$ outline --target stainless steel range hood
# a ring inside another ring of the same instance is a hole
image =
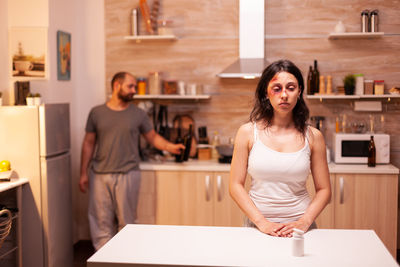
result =
[[[216,76],[223,78],[236,78],[253,79],[261,76],[262,71],[266,68],[267,63],[264,57],[264,37],[265,33],[264,4],[264,0],[240,0],[239,5],[239,59],[237,60]]]

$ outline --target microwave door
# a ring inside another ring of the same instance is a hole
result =
[[[343,140],[342,143],[342,154],[341,152],[342,157],[368,157],[368,152],[369,140]]]

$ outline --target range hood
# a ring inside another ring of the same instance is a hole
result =
[[[223,78],[236,78],[253,79],[261,76],[262,71],[266,68],[267,63],[264,57],[264,42],[265,30],[264,9],[265,11],[264,2],[266,0],[239,0],[239,59],[237,60],[216,76]]]

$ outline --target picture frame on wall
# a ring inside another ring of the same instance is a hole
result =
[[[57,79],[60,80],[70,80],[71,78],[71,34],[63,31],[57,31]]]
[[[9,31],[9,51],[11,67],[10,68],[10,76],[15,80],[27,80],[48,79],[47,47],[48,39],[48,29],[44,27],[11,27]]]

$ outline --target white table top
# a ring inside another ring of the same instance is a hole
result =
[[[0,182],[0,192],[3,192],[8,190],[19,186],[29,182],[30,181],[26,178],[11,178],[11,181],[4,182]]]
[[[170,226],[161,225],[128,225],[91,257],[87,262],[87,267],[112,266],[143,266],[148,265],[191,266],[333,266],[399,266],[373,230],[327,230],[321,229],[309,231],[305,236],[305,257],[295,257],[291,255],[292,238],[273,237],[259,232],[256,228],[238,227]]]

